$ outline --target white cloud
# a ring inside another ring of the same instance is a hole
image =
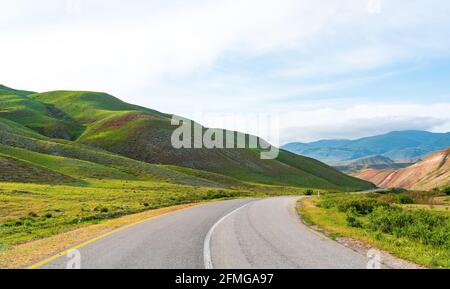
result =
[[[411,103],[409,104],[397,104],[393,103],[385,104],[379,104],[373,103],[373,104],[346,106],[348,107],[330,107],[299,109],[294,113],[287,113],[283,115],[282,120],[283,127],[281,128],[283,137],[280,143],[286,143],[296,141],[308,142],[323,138],[324,137],[336,139],[351,139],[385,133],[396,130],[428,130],[438,132],[447,132],[450,127],[450,115],[447,114],[450,109],[450,103],[445,103],[428,105]]]
[[[0,73],[2,81],[19,85],[25,85],[41,90],[59,87],[98,89],[126,93],[130,87],[156,81],[166,75],[182,75],[211,66],[222,54],[234,51],[243,54],[263,53],[279,47],[283,47],[315,32],[320,23],[314,24],[314,15],[303,15],[307,12],[294,13],[291,6],[296,6],[295,1],[278,2],[269,0],[260,5],[261,1],[200,1],[189,7],[166,9],[157,14],[152,13],[151,6],[138,2],[137,9],[141,6],[148,10],[148,15],[144,14],[142,18],[102,17],[101,11],[94,13],[87,11],[87,17],[81,19],[75,18],[71,21],[61,18],[54,22],[47,20],[37,20],[19,28],[11,27],[6,22],[3,26],[0,60],[4,69]],[[297,17],[309,17],[304,20],[306,29],[292,29],[303,22],[292,22]],[[28,3],[24,8],[31,6],[33,9],[22,9],[25,17],[29,11],[46,5]],[[48,21],[50,25],[42,26],[40,21],[44,22]],[[108,6],[110,1],[103,1],[104,5]],[[10,10],[16,7],[8,4]],[[62,10],[65,6],[57,5]],[[47,17],[48,11],[42,14]],[[5,7],[0,6],[2,12]]]
[[[72,15],[66,6],[74,0],[63,1],[47,0],[41,1],[19,0],[14,2],[4,1],[0,3],[1,14],[0,29],[3,33],[0,59],[3,68],[0,75],[2,82],[42,90],[64,87],[107,90],[125,95],[134,87],[156,82],[168,75],[182,76],[203,69],[211,68],[216,61],[227,54],[253,56],[275,51],[292,50],[300,51],[303,60],[300,67],[295,67],[295,59],[291,59],[294,66],[286,69],[299,69],[307,74],[313,66],[327,67],[337,73],[355,69],[370,69],[392,63],[401,58],[415,56],[414,49],[438,49],[435,38],[442,42],[439,31],[448,32],[448,25],[442,27],[441,16],[450,6],[440,1],[429,1],[430,5],[424,8],[415,1],[384,1],[382,13],[377,16],[370,16],[365,3],[359,0],[335,1],[324,0],[208,1],[194,1],[187,5],[175,0],[171,6],[161,1],[137,1],[129,5],[119,1],[81,1],[79,17]],[[420,26],[426,24],[438,28],[431,42],[412,41],[414,36],[426,36]],[[435,12],[436,5],[445,7]]]
[[[370,75],[364,73],[406,62],[448,56],[450,49],[450,20],[450,3],[444,0],[408,0],[382,1],[380,13],[374,14],[367,10],[367,1],[355,0],[253,0],[233,1],[225,0],[161,1],[135,0],[129,3],[117,0],[80,0],[80,9],[67,9],[73,0],[18,0],[0,2],[0,30],[2,41],[0,48],[0,83],[18,88],[41,91],[60,89],[76,89],[106,91],[125,100],[165,111],[189,116],[196,104],[215,110],[244,111],[250,108],[264,113],[273,111],[280,99],[298,97],[298,102],[286,108],[285,115],[303,115],[288,122],[295,127],[316,127],[322,134],[314,132],[299,134],[297,138],[311,139],[332,134],[334,125],[339,124],[343,135],[356,135],[365,131],[357,124],[373,120],[388,119],[393,123],[431,120],[425,127],[442,128],[447,126],[441,119],[424,112],[420,114],[406,113],[411,107],[402,104],[372,109],[361,107],[343,113],[329,102],[323,104],[330,109],[302,111],[302,97],[310,93],[326,92],[383,77],[386,73]],[[307,81],[327,77],[325,81]],[[334,114],[339,115],[339,119],[327,117]],[[289,138],[296,138],[292,131]]]

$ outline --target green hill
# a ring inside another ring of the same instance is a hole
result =
[[[81,125],[72,119],[63,112],[52,105],[39,102],[32,99],[25,92],[4,88],[0,90],[0,118],[8,119],[33,130],[41,134],[49,137],[75,140],[84,129]]]
[[[171,115],[165,114],[149,109],[126,103],[108,94],[92,92],[58,91],[43,93],[25,92],[2,87],[0,97],[0,152],[11,158],[49,169],[58,173],[82,180],[88,178],[141,179],[149,179],[209,186],[219,186],[225,183],[237,185],[256,183],[260,184],[315,188],[335,190],[361,190],[371,188],[371,184],[343,174],[332,168],[315,160],[295,155],[282,150],[277,160],[261,160],[257,149],[174,149],[171,144],[171,135],[175,128],[171,124]]]

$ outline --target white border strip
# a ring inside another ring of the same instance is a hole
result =
[[[204,241],[204,249],[203,253],[204,257],[204,267],[209,270],[214,269],[214,268],[211,255],[211,242],[212,236],[216,228],[224,221],[229,217],[235,213],[253,203],[255,201],[252,201],[236,209],[220,219],[220,220],[215,223],[207,234]]]

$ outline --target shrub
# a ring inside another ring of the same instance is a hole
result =
[[[397,196],[397,200],[399,204],[414,204],[414,202],[413,198],[404,194],[402,194]]]
[[[207,194],[204,199],[218,199],[229,198],[234,196],[234,194],[235,193],[226,191],[220,190],[211,190],[207,192]]]
[[[406,211],[399,208],[389,207],[380,207],[376,209],[370,214],[368,218],[369,221],[368,228],[374,231],[379,231],[385,233],[393,234],[399,228],[404,227],[410,225],[413,221],[410,213]]]
[[[367,227],[372,230],[390,234],[400,237],[405,237],[419,242],[426,245],[444,246],[450,249],[450,218],[446,216],[433,212],[425,211],[409,211],[399,208],[389,207],[391,208],[379,208],[369,215]]]
[[[314,193],[314,191],[310,189],[306,190],[304,194],[307,196],[312,196]]]
[[[402,188],[391,188],[389,192],[393,194],[402,194],[407,192],[407,190]]]
[[[405,194],[406,195],[412,198],[416,204],[432,204],[434,203],[434,199],[439,196],[442,196],[442,193],[437,191],[426,192],[420,191],[411,191]]]
[[[50,213],[47,213],[43,216],[48,219],[49,219],[53,217],[54,216]]]
[[[341,212],[345,213],[350,210],[356,214],[363,215],[367,215],[373,212],[376,208],[381,207],[386,207],[390,205],[383,201],[379,200],[375,198],[377,196],[359,195],[347,195],[342,195],[328,196],[319,201],[318,206],[325,208],[337,208]]]
[[[448,196],[450,196],[450,186],[447,186],[447,187],[443,189],[443,193],[444,193]]]
[[[358,219],[357,215],[354,211],[350,210],[346,213],[346,219],[347,223],[350,227],[359,228],[363,228],[363,223]]]
[[[340,203],[337,207],[341,212],[346,212],[350,210],[358,214],[363,215],[367,215],[373,212],[376,208],[388,206],[388,204],[384,202],[375,199],[365,198],[360,198],[362,199],[358,199],[348,200]]]

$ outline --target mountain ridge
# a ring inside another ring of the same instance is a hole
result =
[[[406,167],[414,163],[403,163],[395,162],[389,158],[382,156],[378,155],[376,156],[371,156],[345,162],[343,162],[333,167],[337,168],[337,169],[348,174],[354,174],[363,170],[370,169],[384,170],[387,169],[398,169]]]
[[[433,133],[425,131],[411,130],[406,131],[395,131],[385,134],[362,138],[354,140],[325,140],[309,143],[290,143],[282,146],[282,148],[301,155],[309,156],[324,162],[330,165],[341,165],[342,163],[367,157],[381,156],[389,158],[396,162],[414,162],[429,154],[443,149],[450,146],[450,133]]]

